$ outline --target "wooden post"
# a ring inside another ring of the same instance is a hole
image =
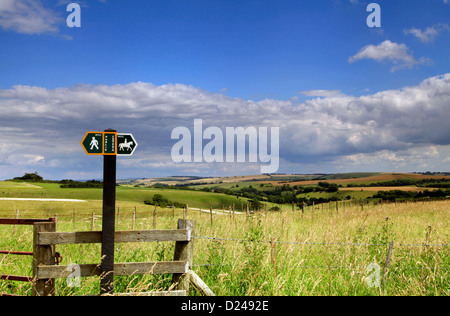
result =
[[[272,237],[271,240],[271,258],[272,264],[274,271],[275,275],[277,275],[277,271],[276,256],[276,238]]]
[[[155,206],[153,213],[153,228],[155,231],[156,227],[156,221],[157,207]]]
[[[179,219],[178,222],[178,229],[186,229],[190,231],[190,241],[177,241],[175,245],[174,261],[187,261],[189,265],[189,269],[193,268],[192,267],[193,261],[193,251],[194,243],[192,237],[194,235],[196,222],[194,221]],[[177,289],[189,291],[189,281],[187,278],[183,278],[183,274],[173,274],[173,283],[177,283]]]
[[[212,208],[210,205],[210,214],[211,228],[213,225],[213,215]]]
[[[206,296],[215,296],[215,295],[205,283],[201,279],[194,271],[190,270],[187,274],[188,277],[193,286],[203,295]]]
[[[388,271],[392,254],[392,252],[394,244],[394,240],[392,240],[389,246],[389,248],[387,256],[383,273],[383,282],[382,286],[384,291],[386,288],[386,283]]]
[[[118,206],[117,212],[116,225],[118,226],[119,225],[120,211],[120,206]]]
[[[35,296],[47,296],[54,295],[55,289],[55,284],[54,279],[37,279],[38,266],[43,265],[55,265],[55,249],[54,245],[47,245],[43,246],[38,244],[38,232],[56,232],[56,222],[42,222],[40,223],[33,223],[33,274],[32,295]]]
[[[94,231],[95,223],[95,214],[93,211],[91,221],[91,231]]]
[[[101,255],[101,266],[102,276],[100,282],[100,294],[113,294],[114,268],[115,235],[116,187],[116,155],[104,155],[103,158],[104,163],[103,168],[103,192],[102,215],[102,232]],[[116,132],[115,130],[109,129],[104,132]]]
[[[136,214],[136,209],[135,209],[132,215],[132,230],[136,229],[135,228]]]

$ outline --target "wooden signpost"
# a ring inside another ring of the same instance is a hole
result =
[[[121,134],[111,128],[102,132],[87,132],[81,142],[82,147],[88,155],[103,155],[104,159],[103,174],[103,219],[102,226],[101,275],[100,290],[101,294],[113,294],[114,264],[115,213],[116,185],[116,155],[127,156],[132,155],[138,145],[132,134]]]

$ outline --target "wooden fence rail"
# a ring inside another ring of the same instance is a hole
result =
[[[21,225],[33,225],[33,252],[25,253],[33,256],[33,277],[10,276],[2,275],[2,279],[28,281],[32,283],[32,296],[47,296],[55,294],[55,278],[70,278],[76,270],[77,277],[104,276],[101,264],[86,264],[56,265],[55,258],[56,253],[55,246],[65,244],[102,243],[102,231],[56,232],[56,219],[0,219],[0,224]],[[131,242],[175,241],[174,261],[160,262],[138,262],[114,263],[113,274],[118,276],[152,274],[173,274],[173,282],[176,286],[175,295],[182,295],[188,293],[190,283],[204,295],[213,295],[207,286],[191,271],[193,259],[193,238],[195,227],[195,222],[184,219],[178,219],[178,229],[117,231],[114,232],[114,242],[120,243]],[[11,251],[4,251],[5,254],[26,254],[21,252]],[[170,292],[158,292],[158,295],[171,295]],[[146,295],[146,293],[139,293],[139,295]]]
[[[55,245],[71,244],[102,243],[102,231],[66,232],[56,232],[56,227],[51,226],[47,223],[34,223],[34,253],[36,257],[33,268],[33,275],[36,285],[32,295],[54,295],[54,278],[66,278],[71,276],[76,268],[78,277],[101,276],[105,275],[102,270],[100,264],[60,265],[54,265]],[[194,233],[195,223],[181,218],[178,222],[178,229],[160,230],[144,230],[118,231],[114,232],[114,243],[133,242],[176,241],[174,261],[158,262],[140,262],[114,263],[113,274],[118,276],[150,274],[174,274],[174,279],[189,272],[192,266],[193,252],[193,241],[191,237]],[[186,292],[189,288],[189,282],[187,285],[180,280],[177,289]],[[57,223],[49,223],[55,225]]]
[[[141,242],[164,241],[184,241],[189,242],[191,239],[191,231],[186,229],[178,229],[174,230],[152,230],[118,231],[115,232],[115,243],[128,242]],[[85,232],[44,232],[38,233],[38,238],[36,242],[38,245],[63,244],[74,244],[97,243],[102,243],[102,231],[87,231]]]
[[[142,262],[120,263],[114,263],[114,275],[119,276],[132,275],[155,274],[180,273],[187,273],[189,270],[189,263],[186,261],[170,261],[166,262]],[[37,273],[36,277],[39,279],[67,278],[73,273],[73,266],[56,265],[42,265],[37,267]],[[83,264],[79,265],[79,277],[101,276],[102,272],[99,264]]]

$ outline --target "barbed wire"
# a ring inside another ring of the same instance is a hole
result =
[[[356,267],[344,266],[330,266],[308,265],[282,265],[284,264],[278,265],[278,264],[275,266],[280,267],[285,267],[287,266],[297,268],[302,268],[323,269],[353,269]],[[401,269],[399,270],[412,269],[417,269],[422,270],[426,269],[433,270],[450,270],[450,267],[393,267],[389,270],[394,270]],[[233,266],[233,264],[194,264],[191,266],[196,267],[200,267],[221,266]]]
[[[281,241],[275,241],[274,243],[279,244],[307,245],[326,245],[349,246],[389,246],[389,243],[346,243],[338,242],[334,243],[320,242],[303,242]],[[217,241],[229,241],[250,242],[269,243],[269,244],[273,243],[271,240],[258,240],[246,239],[226,238],[203,236],[191,236],[194,238],[201,239],[205,239]],[[450,244],[400,244],[394,244],[397,246],[402,246],[423,247],[446,247],[450,245]]]

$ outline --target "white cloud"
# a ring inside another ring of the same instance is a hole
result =
[[[391,72],[397,70],[404,68],[411,68],[416,65],[423,64],[428,64],[432,61],[427,58],[422,58],[417,61],[409,51],[408,47],[404,44],[400,44],[396,43],[387,40],[376,46],[374,45],[367,45],[360,49],[358,53],[348,59],[348,63],[353,63],[363,59],[372,59],[381,62],[389,61],[396,65],[391,68]]]
[[[426,43],[432,43],[434,40],[438,35],[440,33],[444,31],[450,31],[450,29],[449,25],[444,23],[440,23],[426,28],[425,30],[421,30],[416,28],[406,29],[404,30],[404,34],[407,35],[411,34],[418,38],[421,42]]]
[[[52,11],[44,7],[40,0],[2,0],[0,3],[0,26],[2,29],[16,32],[24,34],[54,33],[58,32],[58,25],[63,19],[59,17]]]
[[[12,173],[10,177],[20,175],[25,165],[33,172],[37,170],[55,174],[54,178],[61,178],[82,171],[96,173],[101,167],[101,157],[87,157],[81,147],[80,142],[85,132],[113,128],[121,132],[132,132],[139,144],[138,149],[132,158],[120,158],[118,176],[122,178],[137,177],[159,174],[169,175],[194,173],[209,174],[242,172],[256,166],[248,164],[174,164],[170,158],[170,152],[175,141],[170,138],[172,129],[178,126],[184,126],[192,130],[194,119],[201,118],[204,126],[233,127],[263,126],[280,128],[280,173],[286,168],[321,166],[326,172],[336,170],[340,164],[351,166],[352,161],[358,161],[360,169],[375,167],[388,171],[395,166],[403,168],[434,165],[436,169],[449,169],[450,165],[444,160],[450,153],[450,126],[447,121],[450,115],[450,74],[430,78],[417,85],[397,90],[389,90],[357,97],[342,94],[337,90],[312,90],[303,93],[323,96],[302,102],[267,99],[258,102],[229,97],[219,93],[214,93],[181,84],[172,84],[157,86],[149,83],[137,82],[124,85],[81,85],[67,88],[47,89],[39,87],[19,86],[0,91],[0,123],[2,135],[0,142],[0,175]],[[294,172],[303,172],[298,169],[290,169]]]
[[[298,92],[301,94],[306,96],[315,97],[335,97],[344,96],[344,94],[339,90],[307,90],[309,91],[304,91]]]

